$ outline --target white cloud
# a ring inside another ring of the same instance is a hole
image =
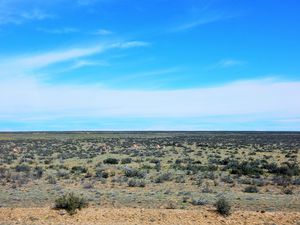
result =
[[[130,48],[147,46],[149,44],[145,42],[135,41],[129,42],[104,43],[97,44],[89,47],[81,48],[73,48],[48,52],[44,53],[19,56],[12,58],[7,58],[9,59],[3,57],[0,63],[0,69],[7,71],[15,71],[15,73],[27,73],[30,71],[36,70],[54,64],[68,61],[75,60],[85,57],[101,53],[110,49],[125,49]],[[2,73],[0,77],[5,77],[6,75]]]
[[[37,28],[37,30],[45,33],[54,34],[65,34],[76,33],[80,31],[78,29],[69,27],[64,27],[66,28],[58,28],[54,29],[46,28]]]
[[[168,68],[157,70],[153,70],[145,72],[133,73],[129,74],[125,74],[123,73],[121,77],[113,78],[108,81],[115,83],[116,82],[123,82],[132,80],[136,79],[149,77],[163,75],[167,74],[171,74],[178,73],[182,71],[182,68],[178,67],[170,67],[172,68]]]
[[[55,18],[55,16],[51,14],[50,14],[38,9],[34,9],[34,10],[26,12],[21,13],[20,16],[22,19],[27,20],[42,20],[50,18]]]
[[[69,70],[73,70],[78,69],[83,67],[96,66],[109,66],[109,63],[107,61],[103,61],[99,60],[98,61],[88,60],[79,60],[75,62],[74,63],[71,67],[70,67],[63,71]]]
[[[94,35],[98,35],[103,36],[112,34],[113,32],[109,30],[105,29],[99,29],[92,33]]]
[[[268,118],[293,118],[300,114],[300,108],[295,104],[299,101],[300,91],[300,82],[289,82],[269,80],[260,80],[233,82],[222,86],[206,88],[174,90],[165,91],[155,90],[151,91],[131,90],[119,90],[107,89],[100,85],[86,85],[78,86],[66,85],[54,86],[43,84],[35,80],[13,80],[0,83],[0,120],[9,117],[13,119],[23,118],[27,115],[31,117],[35,115],[52,118],[56,116],[93,118],[112,117],[150,117],[169,118],[173,117],[190,118],[210,116],[246,116],[250,115],[263,116],[268,116]]]
[[[244,65],[247,63],[244,61],[232,59],[224,59],[220,61],[216,64],[216,67],[226,68],[240,66]]]
[[[111,3],[117,1],[115,0],[77,0],[77,4],[80,6],[88,6],[93,5],[97,3]]]
[[[55,18],[55,15],[47,13],[39,9],[28,10],[26,11],[11,10],[4,8],[0,8],[0,25],[9,24],[15,24],[17,25],[22,24],[25,22],[37,20],[43,20],[53,18]]]
[[[205,12],[207,13],[203,13],[197,18],[195,18],[189,21],[176,26],[169,30],[169,32],[181,32],[189,30],[200,26],[216,22],[230,19],[236,17],[236,15],[226,15],[222,13],[217,13]]]

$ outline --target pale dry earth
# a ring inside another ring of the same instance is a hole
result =
[[[238,211],[236,208],[233,213],[227,217],[220,216],[211,208],[202,208],[198,210],[160,209],[149,209],[127,208],[115,209],[117,208],[88,208],[78,212],[76,215],[71,216],[63,211],[59,211],[48,208],[0,208],[0,225],[13,224],[20,224],[25,225],[34,224],[49,225],[55,224],[62,225],[81,224],[93,225],[97,224],[106,225],[153,225],[157,224],[162,225],[199,225],[210,224],[217,225],[221,224],[236,225],[256,225],[260,224],[265,225],[286,225],[290,224],[296,225],[300,225],[300,212],[270,212]]]

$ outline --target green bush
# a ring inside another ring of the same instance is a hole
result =
[[[244,192],[249,193],[257,193],[259,191],[257,187],[253,185],[249,186],[247,186],[244,190]]]
[[[121,164],[128,164],[132,162],[132,159],[130,158],[124,158],[121,160]]]
[[[119,160],[115,158],[108,158],[104,160],[103,163],[108,164],[118,164],[119,162]]]
[[[19,164],[21,165],[17,165],[15,168],[16,172],[30,172],[31,168],[29,165],[23,164]]]
[[[109,173],[105,171],[102,169],[97,169],[96,172],[96,177],[101,178],[105,178],[105,179],[109,177]]]
[[[85,167],[81,166],[73,166],[71,169],[71,173],[75,173],[79,174],[82,173],[86,173],[87,171],[87,169]]]
[[[131,177],[144,178],[146,177],[146,173],[143,171],[141,171],[137,169],[128,168],[128,167],[124,169],[124,175],[127,177]]]
[[[56,184],[57,182],[56,178],[54,176],[50,175],[45,179],[47,180],[49,184]]]
[[[218,213],[224,216],[226,216],[230,215],[231,206],[227,199],[225,197],[221,197],[216,201],[215,206]]]
[[[128,186],[131,187],[144,187],[146,186],[146,182],[143,180],[131,179],[130,181],[129,179]]]
[[[69,193],[69,194],[64,195],[55,200],[55,208],[58,209],[65,209],[70,215],[75,214],[77,209],[81,210],[83,208],[87,207],[88,205],[87,201],[83,198],[77,196],[73,193]]]
[[[168,172],[161,174],[153,180],[155,181],[153,182],[158,183],[162,183],[166,181],[171,181],[173,177],[173,174],[169,172]]]

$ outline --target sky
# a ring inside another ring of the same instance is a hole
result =
[[[0,131],[45,131],[86,130],[206,130],[300,131],[300,1],[294,0],[153,0],[0,0]]]

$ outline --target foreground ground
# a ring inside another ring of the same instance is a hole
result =
[[[291,224],[296,225],[300,224],[300,212],[271,212],[235,211],[228,217],[224,217],[217,214],[213,209],[205,208],[197,210],[145,209],[123,208],[119,209],[111,208],[87,208],[72,216],[66,214],[62,211],[58,211],[47,208],[0,208],[0,224],[69,224],[90,224],[113,225],[126,225],[133,224],[142,225],[146,224],[177,225],[190,225],[195,224],[199,225],[204,224],[228,224],[232,225],[239,224],[253,224],[272,225],[276,224],[285,225]]]

